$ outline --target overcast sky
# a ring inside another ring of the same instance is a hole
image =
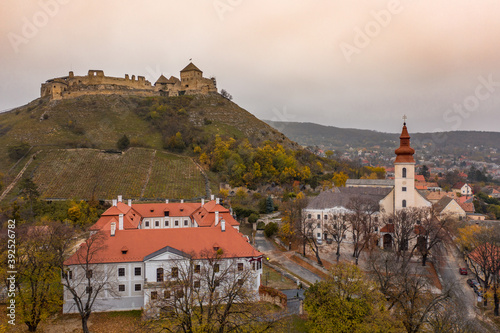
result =
[[[334,126],[368,129],[389,132],[399,132],[403,114],[407,115],[410,132],[432,132],[442,130],[471,130],[500,131],[500,2],[495,0],[423,0],[417,1],[295,0],[158,0],[140,1],[118,0],[47,0],[33,1],[3,0],[0,6],[0,111],[26,104],[39,96],[40,84],[50,78],[66,75],[72,69],[76,75],[85,75],[89,69],[101,69],[108,76],[143,75],[154,83],[160,74],[177,76],[190,59],[208,76],[216,76],[219,90],[225,89],[234,96],[232,100],[259,118],[286,121],[305,121]]]

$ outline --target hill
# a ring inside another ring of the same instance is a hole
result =
[[[331,126],[325,126],[312,123],[280,122],[264,120],[270,125],[281,130],[287,137],[305,146],[321,146],[327,149],[343,150],[350,147],[357,148],[371,148],[377,146],[381,148],[393,149],[397,146],[399,138],[399,133],[387,133],[365,130],[342,128]],[[457,156],[470,154],[471,150],[476,146],[479,151],[493,149],[500,151],[500,132],[458,131],[451,132],[431,133],[411,133],[412,139],[412,147],[417,148],[434,147],[433,152],[438,153],[451,153]]]
[[[208,177],[212,178],[212,190],[218,189],[218,177],[200,168],[196,161],[200,152],[210,152],[217,137],[236,140],[247,140],[252,147],[258,147],[268,141],[278,143],[288,149],[297,149],[298,145],[232,102],[218,94],[170,97],[145,97],[114,95],[89,95],[60,100],[38,99],[22,107],[0,114],[0,179],[5,189],[24,168],[23,177],[33,177],[44,197],[57,198],[83,198],[110,199],[119,193],[132,198],[195,198],[206,194]],[[122,154],[117,149],[117,141],[125,134],[128,138],[132,148]],[[15,188],[9,195],[17,193]],[[192,151],[198,148],[198,155]]]

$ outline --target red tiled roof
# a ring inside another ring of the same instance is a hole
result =
[[[418,182],[425,182],[425,177],[422,175],[415,175],[415,180]]]
[[[458,203],[466,213],[474,213],[474,204],[471,202],[462,202],[464,203],[459,202]]]
[[[94,254],[92,263],[133,262],[138,262],[143,261],[145,257],[168,246],[172,248],[193,256],[198,259],[205,250],[212,251],[215,243],[224,252],[223,256],[227,258],[244,257],[257,257],[263,255],[250,245],[244,235],[233,228],[228,225],[223,233],[220,226],[213,228],[195,228],[161,229],[116,230],[115,236],[110,236],[110,232],[104,231],[93,236],[102,235],[103,239],[103,245],[101,249]],[[79,253],[83,253],[85,249],[85,245],[83,245],[69,258],[63,263],[66,265],[78,264]],[[124,246],[128,249],[126,253],[121,253]]]
[[[392,224],[386,224],[382,229],[381,227],[380,232],[384,232],[393,233],[394,231],[394,224],[390,223]]]

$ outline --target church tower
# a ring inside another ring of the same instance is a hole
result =
[[[409,207],[413,207],[417,206],[415,201],[416,197],[415,188],[415,161],[413,157],[415,150],[410,147],[410,137],[406,125],[406,115],[403,120],[405,120],[400,138],[400,147],[395,150],[396,158],[394,163],[395,169],[394,207],[395,211]]]

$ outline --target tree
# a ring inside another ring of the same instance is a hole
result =
[[[423,211],[421,209],[414,207],[404,208],[386,216],[385,217],[385,223],[392,227],[393,231],[393,243],[392,249],[395,251],[397,259],[409,260],[412,257],[416,247],[415,241],[417,237],[415,231],[415,227],[422,218]]]
[[[57,249],[62,240],[71,238],[71,230],[61,223],[55,222],[49,222],[44,225],[30,226],[22,226],[17,230],[16,237],[17,262],[16,267],[17,271],[16,284],[16,306],[18,317],[27,325],[30,332],[35,332],[39,324],[50,315],[57,312],[62,304],[61,298],[62,292],[60,281],[59,257]],[[6,268],[0,268],[2,280],[6,273]],[[5,251],[1,256],[4,257]]]
[[[439,217],[433,207],[429,208],[420,208],[421,212],[417,215],[420,216],[419,224],[415,228],[417,235],[417,250],[422,256],[422,266],[425,266],[427,259],[433,248],[445,240],[447,236],[447,229],[454,219],[450,216],[441,216]]]
[[[328,223],[324,223],[324,228],[327,234],[331,235],[337,246],[336,253],[336,258],[338,263],[340,258],[340,254],[341,244],[344,240],[347,233],[348,228],[348,224],[347,220],[346,215],[339,215],[331,213],[328,216]]]
[[[224,89],[222,89],[220,95],[221,93],[221,96],[229,100],[232,100],[233,97]]]
[[[34,216],[34,213],[33,208],[34,204],[38,199],[40,195],[39,191],[38,193],[37,185],[33,182],[31,178],[24,178],[20,183],[20,190],[19,194],[23,197],[29,202],[30,206],[30,215],[33,220]]]
[[[159,315],[159,319],[167,319],[157,322],[152,320],[148,325],[170,332],[197,332],[262,331],[268,329],[274,324],[275,320],[267,311],[265,306],[256,302],[258,295],[254,283],[258,262],[248,263],[240,263],[230,255],[225,254],[223,249],[211,249],[170,260],[169,266],[161,267],[160,282],[152,283],[151,289],[144,292],[149,293],[149,303],[145,304],[146,314]]]
[[[126,150],[130,145],[130,141],[126,134],[124,134],[117,142],[117,148],[122,151]]]
[[[347,215],[348,224],[353,234],[354,242],[353,257],[355,257],[355,263],[358,264],[359,258],[362,251],[376,240],[376,228],[378,225],[375,215],[379,209],[379,203],[370,198],[360,196],[358,197],[352,197],[346,207],[350,211]]]
[[[391,332],[397,329],[396,324],[391,320],[388,312],[383,310],[383,303],[381,295],[376,288],[374,283],[366,276],[362,272],[358,267],[348,263],[340,262],[332,268],[328,277],[325,281],[318,282],[311,286],[305,293],[304,307],[309,316],[308,326],[311,332]]]
[[[389,306],[388,310],[392,310],[395,317],[400,320],[408,333],[414,333],[419,332],[434,312],[438,310],[441,304],[450,298],[450,288],[446,287],[439,293],[433,293],[431,287],[431,282],[422,274],[416,269],[421,266],[412,265],[406,260],[399,260],[396,253],[384,251],[377,251],[372,253],[369,262],[370,268],[377,280],[381,291],[389,302]]]
[[[110,266],[95,264],[93,259],[98,256],[99,252],[105,249],[104,241],[106,236],[103,231],[99,231],[88,238],[71,258],[70,262],[61,263],[62,277],[62,283],[66,291],[72,298],[81,318],[82,328],[84,333],[89,333],[87,323],[99,296],[100,298],[105,290],[111,295],[115,294],[111,277],[117,275]]]
[[[271,196],[268,196],[266,199],[266,205],[265,203],[266,212],[264,213],[269,214],[273,212],[274,212],[274,204],[273,200]]]
[[[10,158],[14,161],[16,161],[25,156],[29,151],[31,147],[28,143],[24,142],[22,142],[17,145],[8,147],[8,154]]]
[[[423,165],[419,170],[419,173],[417,174],[424,176],[425,180],[427,181],[430,177],[430,173],[429,169],[427,165]]]

